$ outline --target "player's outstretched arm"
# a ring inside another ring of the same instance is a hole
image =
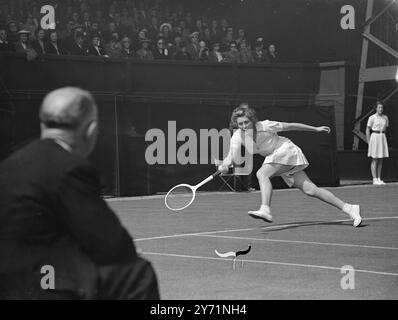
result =
[[[283,126],[284,127],[283,131],[300,131],[319,132],[323,132],[330,133],[331,131],[330,127],[324,126],[322,126],[316,127],[304,124],[298,123],[284,123]]]

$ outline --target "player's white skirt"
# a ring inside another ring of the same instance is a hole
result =
[[[372,133],[369,140],[368,151],[368,157],[375,158],[387,158],[389,157],[388,146],[386,136],[384,133]]]
[[[301,149],[297,146],[290,140],[284,137],[280,137],[280,140],[278,144],[273,153],[265,157],[264,164],[280,164],[290,166],[294,166],[291,170],[281,175],[283,179],[289,187],[293,187],[294,181],[293,174],[303,170],[310,165]]]

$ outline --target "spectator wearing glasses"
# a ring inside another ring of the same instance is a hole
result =
[[[122,47],[120,53],[120,57],[123,58],[129,59],[130,58],[134,58],[134,52],[132,48],[131,47],[131,40],[128,36],[124,36],[122,40]]]
[[[136,53],[136,57],[141,60],[154,60],[154,57],[152,52],[150,48],[149,48],[151,41],[150,39],[141,39],[140,42],[140,47],[141,47]]]
[[[156,48],[153,53],[154,59],[157,60],[168,60],[172,57],[170,57],[168,48],[166,46],[166,42],[164,38],[159,38],[156,43]]]
[[[241,62],[241,58],[239,50],[237,45],[236,42],[231,42],[230,45],[230,50],[226,53],[225,57],[225,61],[227,62],[234,63],[239,63]]]

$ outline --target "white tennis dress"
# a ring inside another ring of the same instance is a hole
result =
[[[256,123],[257,135],[257,139],[254,143],[253,136],[253,130],[246,131],[239,129],[235,131],[231,139],[230,151],[227,157],[224,161],[225,164],[232,164],[235,159],[239,159],[241,146],[243,145],[250,155],[259,154],[265,157],[264,164],[280,164],[289,166],[293,166],[293,168],[281,176],[290,188],[293,186],[294,182],[293,174],[300,171],[304,170],[309,164],[301,149],[297,146],[288,138],[278,136],[277,132],[284,131],[284,123],[275,121],[265,120]],[[245,157],[245,161],[252,162],[248,165],[251,166],[250,170],[251,172],[252,166],[253,156]]]
[[[388,146],[386,136],[384,132],[388,126],[388,117],[385,115],[374,114],[368,118],[367,127],[370,127],[372,131],[379,131],[377,132],[372,132],[369,140],[368,149],[368,157],[375,158],[389,158]]]

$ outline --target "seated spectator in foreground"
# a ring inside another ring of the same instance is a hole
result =
[[[152,52],[149,47],[151,42],[151,40],[149,39],[142,39],[140,40],[140,44],[141,48],[136,52],[136,57],[141,60],[154,60],[154,57]]]
[[[44,98],[39,113],[41,124],[41,138],[14,153],[0,163],[0,281],[1,285],[0,299],[5,300],[86,300],[90,299],[119,300],[156,300],[160,298],[156,275],[150,263],[138,254],[133,239],[115,214],[100,196],[100,176],[88,159],[96,144],[98,133],[98,109],[95,101],[90,93],[78,88],[63,88],[51,92]],[[43,272],[46,266],[49,273]]]
[[[276,48],[274,44],[270,44],[268,48],[268,52],[269,58],[271,63],[275,63],[280,62],[278,54],[276,50]]]
[[[220,51],[220,44],[221,43],[217,42],[212,45],[212,51],[210,51],[209,56],[209,62],[216,62],[218,63],[223,62],[224,58],[221,52]]]
[[[47,45],[46,52],[48,54],[60,55],[64,55],[67,54],[67,50],[64,48],[63,44],[59,41],[58,40],[58,35],[57,31],[53,30],[51,30],[49,34],[50,41],[49,42]]]
[[[239,48],[240,56],[242,64],[243,63],[253,63],[254,61],[254,59],[251,50],[248,48],[246,40],[241,40]]]
[[[29,40],[30,31],[24,30],[20,30],[18,33],[19,37],[19,41],[15,44],[15,51],[18,53],[27,53],[29,49],[31,49],[32,48],[30,43]]]
[[[230,50],[225,54],[225,62],[234,63],[239,63],[241,62],[241,58],[239,50],[236,43],[235,42],[231,42],[230,46]]]
[[[186,42],[182,41],[180,44],[180,50],[174,55],[174,59],[177,60],[184,61],[188,61],[192,60],[192,58],[188,52],[187,50],[187,46]]]
[[[18,32],[18,25],[16,21],[12,20],[8,22],[8,24],[7,35],[9,43],[13,45],[19,41],[20,39]]]
[[[120,53],[120,57],[129,59],[130,58],[134,58],[134,52],[132,48],[131,47],[131,40],[129,37],[125,36],[124,36],[121,43],[122,43],[122,47]]]
[[[209,55],[209,50],[206,46],[206,45],[205,41],[200,41],[199,44],[200,48],[199,55],[199,61],[208,61]]]
[[[15,51],[15,50],[14,46],[10,43],[9,42],[7,38],[7,32],[5,28],[0,28],[0,51],[11,51],[11,52]]]
[[[247,41],[244,29],[240,28],[238,31],[238,38],[234,41],[236,42],[239,47],[242,41]]]
[[[107,55],[111,58],[120,58],[121,47],[121,43],[119,41],[119,34],[116,32],[115,31],[112,35],[110,42],[107,45],[106,43],[105,50]]]
[[[155,60],[168,60],[172,57],[170,57],[168,48],[166,47],[166,43],[164,38],[159,38],[157,41],[156,45],[156,49],[154,49],[153,54]]]
[[[269,59],[267,52],[264,48],[263,38],[260,37],[256,39],[255,46],[255,50],[251,53],[253,54],[254,62],[259,63],[268,63],[270,62]]]
[[[88,48],[87,51],[87,55],[90,56],[104,57],[108,57],[108,54],[107,56],[106,52],[101,45],[101,40],[99,35],[98,34],[92,36],[91,43]]]
[[[200,47],[199,42],[199,34],[198,32],[194,32],[190,35],[190,39],[191,43],[189,45],[188,43],[187,49],[188,53],[189,53],[193,60],[198,60],[199,58]]]
[[[74,55],[83,56],[87,55],[87,49],[84,44],[85,39],[84,36],[83,32],[79,31],[75,33],[75,40],[69,49],[69,54]]]
[[[41,29],[38,29],[37,32],[36,39],[32,44],[33,49],[39,54],[46,54],[46,49],[47,45],[45,40],[46,36],[46,34],[45,30]]]

